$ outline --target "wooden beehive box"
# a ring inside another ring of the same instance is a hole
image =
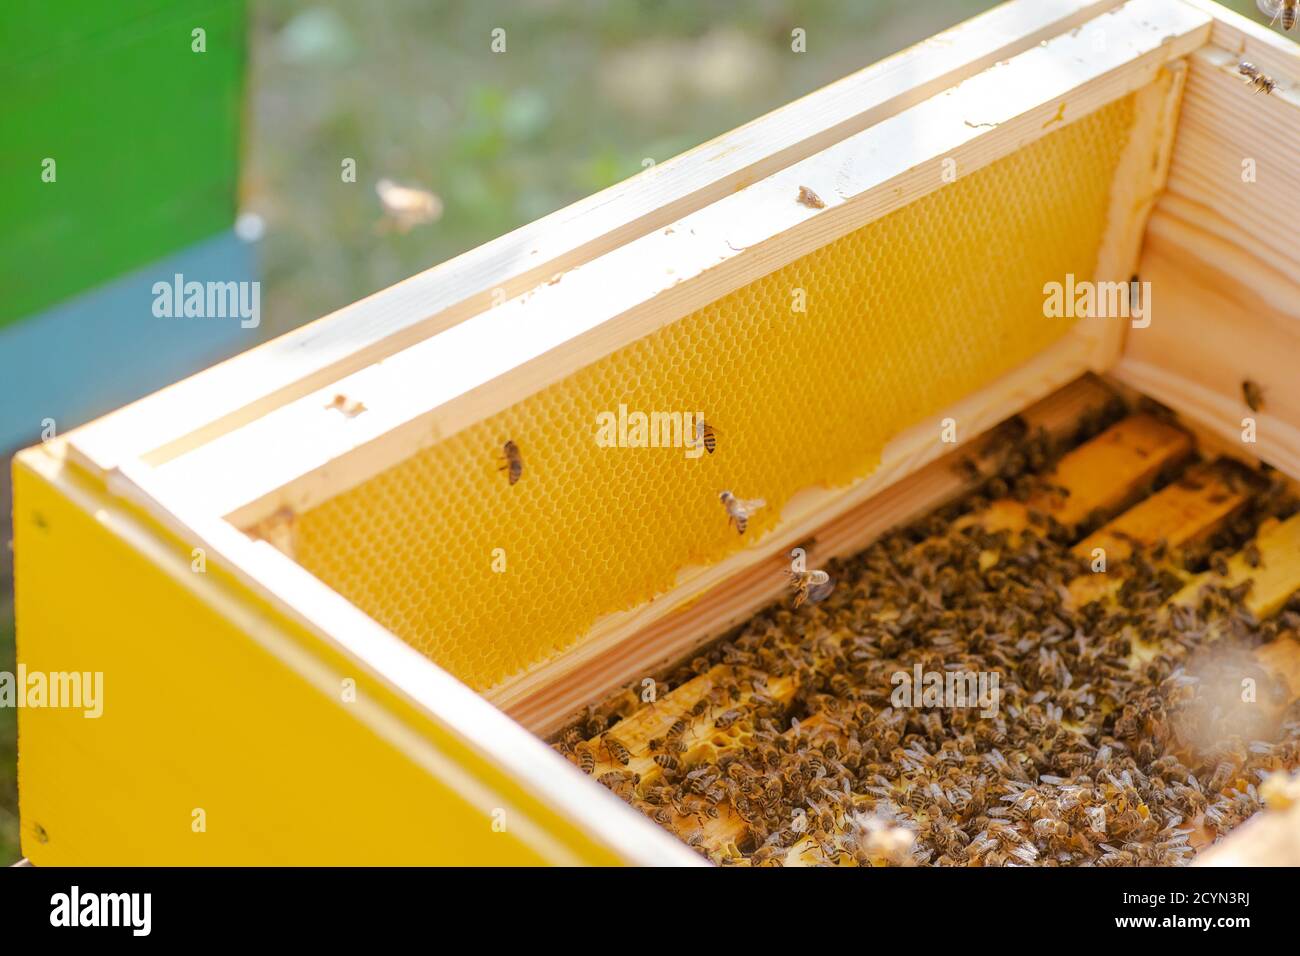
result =
[[[15,508],[19,661],[30,671],[102,671],[104,715],[27,708],[19,722],[23,849],[35,863],[692,863],[700,858],[570,765],[542,741],[579,708],[684,658],[779,594],[786,553],[804,543],[816,561],[858,550],[886,529],[958,493],[953,458],[978,454],[977,437],[1014,413],[1059,429],[1099,399],[1095,373],[1170,406],[1210,445],[1300,476],[1300,286],[1300,55],[1293,44],[1205,0],[1016,0],[604,192],[18,457]],[[634,413],[702,413],[718,432],[718,455],[636,446]],[[1076,474],[1081,500],[1117,507],[1147,466],[1105,459]],[[1101,315],[1050,314],[1050,283],[1098,283]],[[716,496],[724,487],[768,502],[742,537],[731,528]],[[506,439],[520,448],[525,470],[516,484],[497,469]],[[1262,96],[1237,72],[1243,58],[1277,80]],[[1261,412],[1243,405],[1244,378],[1265,389]],[[1154,438],[1141,456],[1177,453]],[[1242,444],[1247,414],[1258,440]]]

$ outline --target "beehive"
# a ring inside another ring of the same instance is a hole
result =
[[[1022,410],[1062,429],[1097,398],[1095,382],[1062,388],[1089,370],[1164,402],[1214,444],[1300,475],[1300,394],[1286,365],[1300,338],[1294,280],[1300,56],[1282,40],[1208,2],[1024,0],[1000,8],[610,190],[18,458],[15,511],[20,659],[29,670],[102,670],[111,704],[98,722],[59,710],[25,710],[20,728],[24,849],[35,862],[693,862],[697,857],[548,750],[541,740],[577,710],[628,683],[660,674],[776,596],[788,549],[802,544],[816,560],[849,553],[961,489],[950,464],[996,423]],[[618,410],[702,414],[718,433],[716,454],[675,447],[602,447],[598,422]],[[1128,283],[1151,282],[1150,313],[1071,318],[1045,310],[1048,282]],[[717,498],[723,488],[768,502],[739,536]],[[349,846],[321,837],[338,818],[384,822]],[[1279,81],[1273,94],[1256,96],[1235,71],[1245,57]],[[497,468],[507,439],[522,451],[523,475],[514,484]],[[1241,404],[1244,378],[1264,386],[1262,411]],[[200,835],[190,825],[198,809],[214,824]],[[93,807],[75,796],[89,787],[103,796]]]

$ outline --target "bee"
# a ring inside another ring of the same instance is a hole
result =
[[[1257,6],[1264,14],[1271,17],[1270,24],[1279,23],[1283,31],[1290,31],[1294,29],[1300,16],[1300,0],[1257,0]]]
[[[640,774],[623,771],[611,771],[601,775],[598,779],[600,783],[625,799],[631,796],[635,788],[640,782]]]
[[[794,607],[798,609],[805,601],[811,604],[815,604],[826,598],[834,590],[834,585],[828,573],[823,570],[808,570],[801,572],[790,570],[786,572],[791,578],[792,586],[795,592]]]
[[[720,730],[725,730],[731,727],[742,715],[741,711],[733,709],[724,712],[717,717],[714,722],[715,727]]]
[[[441,217],[444,208],[442,200],[431,191],[415,187],[399,185],[385,178],[375,182],[376,193],[392,227],[403,235],[415,227],[435,221]]]
[[[825,208],[825,202],[812,190],[805,186],[800,186],[797,198],[798,202],[810,208],[817,209],[821,209]]]
[[[712,455],[716,449],[716,433],[712,425],[710,424],[701,416],[697,422],[697,443],[703,445],[708,454]]]
[[[784,851],[775,845],[769,844],[758,848],[750,857],[750,864],[755,867],[774,866],[780,866],[784,858]]]
[[[668,754],[655,754],[652,760],[662,769],[671,771],[678,769],[679,765],[677,758]]]
[[[983,478],[983,474],[978,464],[971,458],[967,456],[961,456],[954,465],[955,472],[966,482],[975,482],[979,481]]]
[[[579,760],[579,765],[583,773],[589,776],[594,772],[595,762],[595,756],[592,750],[586,745],[582,744],[577,747],[577,752]]]
[[[1255,65],[1247,61],[1241,61],[1238,68],[1240,74],[1248,78],[1257,92],[1271,93],[1276,87],[1276,80],[1261,72]],[[1243,390],[1248,383],[1243,381]]]
[[[348,418],[354,418],[367,410],[365,404],[358,400],[350,400],[346,395],[339,393],[334,396],[331,402],[324,407],[328,410],[337,410]]]
[[[1241,382],[1241,387],[1243,398],[1248,407],[1253,411],[1258,412],[1262,410],[1264,404],[1263,397],[1263,389],[1256,383],[1250,379],[1246,379]],[[1247,65],[1243,63],[1243,67]]]
[[[558,746],[562,753],[573,753],[576,746],[581,740],[581,734],[576,726],[571,726],[566,728],[561,734]]]
[[[671,743],[679,739],[685,734],[688,727],[688,722],[683,718],[678,718],[670,727],[665,736],[667,741]]]
[[[625,766],[629,764],[631,757],[630,752],[625,745],[610,734],[605,734],[601,739],[610,758],[621,765]]]
[[[497,471],[508,471],[508,481],[510,485],[514,485],[520,479],[523,469],[522,455],[517,445],[511,440],[507,440],[503,445],[503,454],[498,460],[504,462]]]
[[[755,512],[765,506],[766,502],[762,499],[739,499],[729,490],[725,490],[720,493],[719,497],[727,513],[729,523],[735,526],[739,534],[743,535],[748,525],[749,520]]]

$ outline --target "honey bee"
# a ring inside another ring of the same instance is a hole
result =
[[[640,774],[623,771],[611,771],[603,774],[598,778],[598,782],[610,789],[626,800],[633,795],[635,787],[640,783]]]
[[[798,202],[810,208],[817,209],[825,208],[825,202],[812,190],[805,186],[800,186],[797,198]]]
[[[576,746],[581,740],[581,733],[575,725],[565,728],[560,737],[559,746],[562,753],[573,753]]]
[[[724,712],[717,717],[714,722],[714,726],[720,730],[725,730],[729,728],[742,716],[741,711],[733,709]]]
[[[1258,412],[1262,410],[1264,404],[1263,395],[1263,389],[1255,381],[1246,379],[1241,382],[1241,387],[1243,398],[1248,407],[1253,411]],[[1243,64],[1243,68],[1249,64]]]
[[[697,422],[697,443],[702,443],[708,454],[712,455],[716,449],[716,433],[712,425],[706,422],[704,418],[700,417]]]
[[[521,477],[523,469],[522,457],[518,446],[511,440],[507,440],[503,446],[503,455],[499,460],[504,462],[497,471],[508,471],[508,483],[513,486]]]
[[[577,752],[579,760],[579,765],[583,773],[589,776],[594,772],[595,764],[595,756],[592,750],[586,745],[582,744],[577,747]]]
[[[324,407],[328,410],[337,410],[348,418],[354,418],[367,410],[365,404],[358,400],[350,400],[346,395],[339,393],[334,396],[331,402]]]
[[[394,228],[403,235],[417,226],[433,222],[441,217],[443,210],[443,201],[430,190],[409,186],[402,186],[384,177],[377,181],[375,187],[377,196],[388,218],[385,223],[386,228]]]
[[[729,490],[725,490],[720,493],[719,497],[727,513],[729,522],[735,526],[739,534],[743,535],[748,525],[749,520],[755,512],[765,506],[766,502],[762,499],[739,499]]]
[[[1300,16],[1300,0],[1257,0],[1257,6],[1264,14],[1271,17],[1270,24],[1279,23],[1283,31],[1290,31],[1294,29]]]
[[[1239,72],[1250,80],[1257,92],[1271,93],[1276,87],[1276,80],[1261,72],[1255,65],[1247,61],[1241,61],[1238,68]],[[1248,384],[1254,383],[1243,382],[1243,392]],[[1252,404],[1252,409],[1259,410]]]
[[[630,752],[625,745],[610,734],[605,734],[601,739],[610,758],[621,765],[625,766],[629,764],[631,757]]]
[[[791,578],[792,586],[795,592],[794,607],[798,608],[804,603],[816,604],[827,597],[835,588],[828,572],[813,569],[800,572],[790,570],[786,572]]]

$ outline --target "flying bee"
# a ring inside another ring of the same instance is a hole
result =
[[[792,586],[795,592],[794,607],[798,608],[804,603],[816,604],[825,599],[834,590],[834,585],[828,573],[823,570],[814,569],[800,572],[790,570],[786,572],[791,578]]]
[[[1257,6],[1264,14],[1270,16],[1270,24],[1279,23],[1283,31],[1290,31],[1294,29],[1300,16],[1300,0],[1257,0]]]
[[[1276,80],[1261,72],[1254,64],[1247,61],[1241,61],[1238,68],[1240,74],[1248,78],[1258,92],[1271,93],[1276,87]],[[1243,382],[1243,392],[1248,384],[1254,383]],[[1259,410],[1252,404],[1252,409]]]
[[[413,186],[402,186],[384,177],[376,182],[375,189],[386,216],[380,227],[380,232],[393,229],[404,235],[415,227],[437,221],[443,213],[443,201],[431,191]]]
[[[1258,412],[1262,410],[1264,404],[1263,395],[1263,389],[1255,381],[1246,379],[1241,382],[1241,387],[1243,398],[1248,407],[1253,411]],[[1243,70],[1248,64],[1242,63]]]
[[[508,481],[510,485],[514,485],[520,479],[523,469],[522,457],[518,446],[511,440],[507,440],[503,446],[503,455],[499,460],[504,462],[497,471],[508,471]]]
[[[601,739],[610,758],[621,765],[625,766],[629,764],[631,757],[630,751],[625,745],[610,734],[605,734]]]
[[[739,534],[744,534],[750,519],[755,512],[765,506],[766,502],[762,499],[739,499],[729,490],[725,490],[720,493],[719,497],[727,513],[729,522],[735,526]]]

